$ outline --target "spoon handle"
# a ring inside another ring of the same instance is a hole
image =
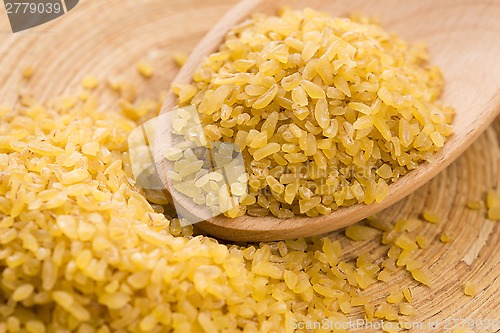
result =
[[[178,83],[186,84],[191,81],[194,70],[202,61],[206,57],[215,51],[222,43],[225,37],[230,30],[246,17],[260,4],[262,0],[243,0],[229,10],[200,42],[192,52],[187,61],[178,73],[173,82]],[[170,91],[162,107],[161,113],[167,112],[176,107],[176,96]]]

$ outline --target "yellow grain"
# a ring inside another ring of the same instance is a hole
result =
[[[92,90],[98,87],[99,83],[97,77],[90,75],[83,77],[82,84],[83,88],[90,90]]]
[[[181,68],[186,62],[188,58],[188,56],[186,53],[182,52],[174,52],[172,56],[173,60],[178,67]]]
[[[139,61],[141,62],[137,63],[136,68],[139,74],[145,78],[147,78],[148,79],[152,77],[154,73],[154,70],[152,64],[146,61]]]
[[[28,66],[23,69],[22,75],[25,80],[29,80],[33,76],[34,70],[35,69],[31,66]]]
[[[477,293],[477,287],[473,282],[469,281],[467,281],[464,287],[464,291],[465,295],[470,296],[475,296]]]

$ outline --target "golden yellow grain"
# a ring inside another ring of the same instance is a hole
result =
[[[402,292],[398,290],[394,290],[396,291],[392,291],[390,295],[387,298],[387,302],[390,303],[394,304],[395,303],[399,303],[404,300],[404,296]]]
[[[390,272],[386,270],[382,270],[378,275],[377,279],[380,281],[387,282],[391,281],[392,277]]]
[[[380,232],[377,230],[373,228],[365,226],[358,225],[355,225],[348,227],[345,232],[346,236],[355,241],[364,241],[373,239],[379,236],[380,236]]]
[[[473,282],[469,281],[467,281],[464,287],[464,291],[465,295],[470,296],[475,296],[477,292],[477,287]]]
[[[420,248],[424,249],[428,247],[430,242],[429,242],[428,238],[422,235],[418,235],[416,238],[416,241]]]
[[[355,294],[375,282],[377,270],[369,254],[361,255],[356,262],[359,271],[350,270],[341,259],[342,251],[339,241],[319,240],[321,251],[309,250],[305,240],[283,242],[278,246],[263,244],[245,257],[239,252],[253,247],[230,248],[207,237],[191,237],[190,229],[182,229],[178,220],[169,220],[154,211],[129,183],[125,170],[126,159],[121,159],[127,134],[135,125],[117,110],[103,117],[90,108],[79,105],[81,100],[65,111],[50,110],[52,118],[59,120],[70,115],[72,121],[60,126],[61,139],[51,144],[42,144],[46,138],[26,135],[20,137],[32,151],[33,157],[26,159],[13,149],[6,152],[15,163],[1,165],[3,173],[8,170],[9,180],[5,184],[22,184],[24,166],[31,165],[33,158],[42,159],[42,165],[52,165],[54,173],[46,175],[41,167],[34,172],[45,180],[45,186],[32,192],[36,199],[30,205],[41,203],[36,210],[38,223],[32,233],[23,232],[15,221],[30,216],[35,208],[28,208],[26,203],[11,206],[10,218],[1,220],[0,228],[8,228],[0,236],[2,246],[22,245],[18,252],[11,254],[2,265],[15,271],[27,283],[16,285],[6,297],[27,306],[24,311],[34,311],[30,306],[32,300],[42,300],[53,309],[49,316],[42,316],[37,320],[9,317],[8,328],[25,327],[27,331],[42,332],[55,323],[61,327],[73,322],[90,331],[95,328],[91,318],[95,311],[104,324],[139,328],[144,331],[170,329],[173,325],[168,316],[181,318],[187,330],[201,324],[210,331],[219,331],[225,316],[218,313],[216,308],[206,307],[194,299],[183,301],[178,309],[172,307],[171,290],[180,295],[187,295],[183,285],[191,282],[199,295],[211,294],[225,300],[231,295],[240,295],[242,301],[269,299],[269,310],[277,313],[278,317],[260,317],[251,320],[251,326],[279,328],[281,323],[272,318],[281,318],[286,308],[282,300],[304,297],[303,304],[309,304],[319,297],[330,301],[338,298],[340,292],[315,272],[309,271],[296,260],[297,256],[305,256],[315,263],[326,263],[344,280],[356,281],[354,286],[346,287],[345,294]],[[308,188],[301,188],[294,175],[285,186],[269,174],[265,181],[273,190],[286,196],[300,197],[302,211],[326,209]],[[341,301],[339,312],[351,313],[351,306],[368,305],[370,298],[364,297],[351,300],[349,296]],[[191,152],[172,149],[165,155],[175,160],[181,154],[196,165],[196,156]],[[276,291],[251,287],[269,279],[281,285]],[[21,118],[12,116],[0,126],[10,134],[10,126],[16,126]],[[206,173],[205,184],[224,179],[219,172]],[[276,114],[269,117],[263,132],[273,131],[277,121]],[[274,260],[277,255],[283,256],[291,265],[288,270]],[[31,253],[45,254],[50,249],[50,260],[38,261]],[[182,277],[179,272],[193,264],[194,274]],[[130,317],[130,308],[146,312],[143,316]],[[270,207],[274,202],[259,196],[259,204]],[[247,310],[238,312],[238,316],[249,318],[245,313],[257,310],[246,306]],[[83,295],[72,289],[77,285],[87,291]],[[32,126],[27,126],[35,132],[39,123],[32,118]],[[243,189],[234,185],[230,190],[241,195]],[[57,181],[62,184],[53,189],[49,184]],[[70,280],[60,279],[62,271]],[[27,116],[22,108],[15,113]],[[2,200],[8,200],[4,192],[0,192]],[[151,300],[162,299],[161,306]],[[284,218],[292,212],[281,211]],[[80,131],[82,136],[68,135]],[[51,233],[44,232],[49,224]],[[171,263],[164,258],[175,258]],[[188,173],[184,167],[179,173]],[[90,163],[96,158],[100,163]],[[17,307],[13,301],[9,307]],[[64,313],[58,317],[52,313]],[[246,281],[243,276],[252,277]]]
[[[406,288],[401,292],[403,292],[404,298],[405,298],[407,302],[411,303],[413,299],[413,293],[411,289],[410,288]]]
[[[354,240],[375,239],[385,231],[384,240],[393,245],[390,257],[378,264],[368,252],[348,260],[338,241],[322,238],[240,246],[221,244],[212,238],[192,235],[192,228],[175,218],[167,218],[146,201],[128,173],[127,138],[137,119],[153,115],[159,105],[153,101],[154,108],[133,104],[136,88],[123,82],[113,85],[127,103],[102,115],[91,93],[61,101],[59,108],[48,107],[34,108],[35,100],[28,98],[22,104],[33,109],[19,108],[1,111],[0,133],[9,133],[0,139],[0,212],[5,215],[0,219],[0,268],[3,273],[0,285],[3,307],[0,316],[0,331],[42,333],[60,327],[81,332],[142,331],[218,332],[223,330],[252,332],[281,330],[290,317],[320,319],[326,314],[308,310],[329,307],[329,315],[345,320],[344,314],[357,311],[351,307],[363,306],[367,319],[378,317],[396,321],[399,313],[412,316],[414,309],[410,304],[379,304],[370,296],[361,296],[365,289],[378,281],[390,281],[399,256],[415,248],[412,236],[398,237],[402,233],[414,230],[418,222],[396,222],[397,231],[383,222],[369,221],[369,226],[351,226],[345,233]],[[240,105],[228,105],[234,94],[216,95],[217,108],[207,104],[206,109],[211,116],[221,114],[221,120],[210,133],[244,142],[257,170],[266,172],[257,177],[231,166],[238,180],[229,188],[219,187],[224,175],[215,171],[200,175],[198,159],[192,150],[172,150],[164,153],[172,161],[186,160],[176,174],[180,179],[189,178],[193,188],[209,187],[218,191],[244,195],[242,200],[257,215],[273,214],[286,219],[301,212],[309,215],[326,214],[339,206],[366,199],[370,191],[382,197],[388,183],[375,181],[362,197],[359,183],[352,186],[349,194],[330,190],[340,183],[339,177],[324,161],[337,155],[339,147],[346,153],[369,148],[353,139],[352,112],[367,113],[368,109],[356,103],[345,109],[328,102],[329,122],[326,117],[325,100],[331,98],[324,84],[333,84],[334,63],[330,71],[321,67],[327,62],[318,60],[307,68],[306,74],[322,77],[303,84],[301,75],[290,75],[288,90],[280,87],[262,113],[253,114]],[[296,88],[306,95],[307,105],[290,113],[306,116],[287,128],[279,128],[286,122],[276,105],[293,108],[292,91]],[[303,41],[286,37],[288,46],[298,51],[301,57],[314,57],[323,52],[322,59],[333,60],[333,49],[321,51],[314,43],[305,43],[309,37],[300,36]],[[339,89],[329,92],[339,99],[357,91],[355,81],[337,82]],[[247,142],[249,127],[231,135],[228,129],[245,124],[258,130],[260,137],[252,146]],[[271,52],[270,59],[282,64],[289,60],[289,49],[280,46]],[[413,298],[409,289],[393,291],[386,300],[396,303]],[[408,260],[407,267],[417,281],[430,282],[419,266]],[[287,158],[298,162],[288,173],[280,173],[276,166]],[[343,45],[343,66],[352,64],[352,45]],[[216,161],[229,162],[222,153],[233,154],[230,145],[221,145]],[[252,102],[268,92],[274,93],[273,82],[262,77],[263,93]],[[254,61],[241,60],[234,67],[250,69],[259,64]],[[324,185],[313,191],[308,184],[322,178]],[[185,92],[186,100],[199,94],[197,87]],[[303,174],[300,162],[317,164]],[[254,194],[267,186],[274,195]],[[50,132],[40,118],[53,119]],[[229,59],[228,53],[220,53],[211,59]],[[289,36],[289,29],[283,26],[279,29],[283,36]],[[246,176],[252,193],[244,194]],[[264,70],[275,70],[275,63],[267,63]],[[343,153],[341,162],[349,166],[348,156]],[[337,133],[342,136],[343,143],[334,143]],[[264,105],[270,99],[268,95],[258,102]],[[19,142],[16,147],[4,143],[15,140]],[[124,105],[135,112],[123,112]],[[372,170],[378,170],[383,164],[377,163]],[[20,133],[17,128],[25,128],[26,133]],[[306,19],[314,15],[305,11]],[[394,330],[386,324],[384,331]],[[375,104],[372,111],[380,111]]]
[[[82,84],[83,88],[90,90],[94,90],[98,85],[99,83],[98,78],[92,75],[86,75],[82,80]]]
[[[488,209],[487,214],[487,218],[491,220],[500,220],[500,194],[497,192],[493,190],[489,190],[487,193],[486,198],[486,205]]]
[[[436,213],[429,211],[425,211],[421,213],[424,220],[430,223],[436,224],[440,223],[441,219],[440,218]]]
[[[401,314],[411,316],[415,314],[415,310],[413,306],[411,304],[405,303],[401,303],[400,306],[399,310]]]
[[[486,195],[486,205],[488,209],[500,206],[500,194],[493,190],[489,190]]]
[[[431,282],[431,281],[428,275],[420,269],[416,269],[411,271],[411,274],[415,281],[417,281],[427,286],[430,286]]]
[[[417,167],[441,147],[451,133],[449,124],[453,116],[453,109],[436,101],[444,85],[439,70],[420,60],[428,57],[424,50],[411,50],[406,43],[366,18],[340,19],[308,9],[301,11],[282,10],[277,16],[256,15],[229,33],[218,50],[207,57],[196,69],[191,84],[173,84],[173,90],[179,97],[179,106],[193,105],[197,109],[208,140],[235,143],[241,151],[250,188],[248,195],[255,197],[254,204],[238,203],[240,211],[259,215],[292,216],[298,213],[312,216],[328,214],[340,207],[360,203],[381,202],[387,197],[390,183]],[[273,186],[264,180],[270,173],[285,187],[292,176],[301,180],[298,188],[315,187],[317,196],[294,196],[291,186],[287,192],[280,186]],[[262,192],[273,200],[272,204],[260,205],[257,199]],[[182,146],[194,134],[177,131]],[[336,35],[356,35],[356,43],[340,38]],[[192,194],[208,196],[210,188],[202,188],[202,192]],[[218,211],[217,202],[211,201],[213,211]],[[211,165],[205,164],[205,172],[210,172]],[[370,172],[350,172],[361,168]],[[291,165],[302,170],[298,175]],[[405,56],[416,51],[419,56]],[[411,75],[395,75],[402,71]],[[389,63],[380,59],[395,59]],[[175,182],[191,181],[184,178]],[[407,112],[413,108],[420,112]],[[421,105],[433,106],[424,109]]]
[[[25,80],[29,80],[33,76],[34,70],[35,69],[31,66],[28,66],[23,69],[22,75]]]
[[[154,70],[152,64],[146,61],[139,61],[141,62],[137,63],[136,68],[139,74],[145,78],[148,79],[152,77],[154,73]]]
[[[448,233],[442,233],[440,237],[440,241],[443,243],[448,243],[452,242],[454,238],[453,237],[453,236]]]
[[[32,294],[34,290],[34,286],[30,284],[24,284],[20,286],[12,293],[11,299],[17,302],[23,301],[32,295]]]
[[[180,68],[185,64],[188,58],[188,56],[186,53],[182,52],[174,52],[172,56],[172,58],[176,65]]]
[[[479,200],[472,200],[467,202],[467,208],[468,208],[472,210],[481,210],[485,208],[485,205],[483,201]]]
[[[493,220],[500,220],[500,206],[496,206],[498,207],[493,207],[488,209],[488,216],[487,214],[488,219]]]

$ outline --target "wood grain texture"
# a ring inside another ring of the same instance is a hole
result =
[[[101,2],[86,0],[68,14],[51,23],[20,34],[12,35],[5,19],[0,21],[0,105],[15,103],[21,91],[42,99],[78,90],[83,75],[93,73],[102,78],[119,76],[136,82],[141,96],[151,97],[166,89],[178,70],[170,59],[174,51],[190,51],[203,36],[222,16],[234,2],[223,0],[168,0],[134,1],[112,0]],[[417,216],[424,208],[439,213],[444,222],[437,226],[426,224],[420,233],[434,241],[417,259],[425,261],[432,273],[433,288],[429,288],[412,283],[408,286],[406,274],[402,272],[378,289],[371,289],[367,292],[379,300],[391,290],[410,287],[415,295],[414,304],[418,313],[410,321],[427,325],[438,320],[441,324],[441,330],[423,330],[427,333],[444,331],[443,324],[446,320],[465,318],[479,320],[500,318],[500,250],[500,223],[486,220],[484,211],[472,211],[465,208],[466,201],[484,198],[485,189],[500,188],[500,118],[456,161],[431,181],[405,199],[378,214],[379,218],[390,221]],[[330,234],[331,239],[341,239],[347,258],[352,258],[367,250],[376,258],[381,258],[386,254],[378,241],[353,243],[346,242],[341,230]],[[149,59],[156,67],[156,74],[146,86],[135,71],[134,65],[141,59]],[[470,279],[478,285],[478,295],[471,298],[463,295],[463,286]],[[31,82],[22,81],[21,70],[28,65],[34,65],[35,72]],[[451,233],[456,239],[450,244],[441,244],[436,240],[443,231]],[[402,18],[398,26],[417,23],[410,15]],[[104,105],[111,105],[112,100],[101,94]],[[0,17],[5,15],[4,7],[0,5]],[[469,89],[476,91],[477,87],[470,84]],[[415,2],[405,1],[408,5],[413,6]],[[436,6],[442,9],[441,3],[436,1]]]
[[[205,36],[175,80],[181,83],[190,83],[192,73],[202,58],[216,49],[224,34],[240,19],[255,11],[273,14],[285,4],[295,8],[309,7],[330,12],[336,16],[345,16],[349,13],[356,12],[378,17],[385,28],[411,41],[421,40],[428,44],[432,63],[440,66],[445,76],[446,84],[443,100],[455,106],[457,113],[453,123],[455,133],[438,153],[433,163],[425,163],[390,186],[387,198],[381,202],[368,205],[360,204],[341,208],[327,216],[309,217],[297,216],[291,219],[281,220],[271,216],[255,218],[247,215],[233,219],[217,216],[198,224],[203,231],[220,238],[239,241],[266,241],[288,239],[322,234],[344,227],[376,213],[397,202],[416,190],[440,172],[463,153],[500,112],[500,65],[496,55],[500,53],[500,20],[500,2],[492,0],[445,0],[438,3],[432,0],[414,1],[385,0],[368,3],[362,0],[318,1],[301,1],[297,0],[269,1],[245,0],[240,2]],[[156,141],[154,147],[158,172],[163,183],[167,185],[166,171],[173,169],[164,158],[165,148],[171,146],[169,137],[172,131],[168,122],[163,121],[158,124]],[[180,210],[201,220],[207,216],[207,207],[196,205],[189,198],[169,188]],[[165,103],[162,113],[170,112],[175,105],[175,96],[170,94]]]

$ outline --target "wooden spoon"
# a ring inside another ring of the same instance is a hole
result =
[[[379,17],[383,27],[410,41],[424,41],[429,47],[431,62],[442,68],[446,83],[443,100],[455,107],[457,113],[453,123],[455,133],[435,156],[435,162],[424,164],[389,186],[389,195],[380,203],[358,204],[345,208],[341,208],[327,216],[309,217],[296,216],[290,219],[280,219],[271,216],[263,217],[244,216],[232,219],[221,216],[210,218],[196,225],[208,234],[224,239],[236,241],[274,241],[323,234],[349,225],[380,211],[402,199],[420,187],[436,175],[463,153],[500,112],[500,63],[497,58],[500,53],[500,4],[495,0],[422,0],[416,1],[382,0],[367,2],[363,0],[339,0],[333,1],[315,0],[301,1],[297,0],[273,1],[244,0],[231,9],[195,48],[187,62],[175,78],[175,82],[189,83],[194,70],[203,58],[216,50],[229,30],[240,21],[254,12],[273,14],[282,6],[287,5],[294,9],[306,7],[329,12],[334,16],[345,16],[353,12]],[[169,122],[160,122],[157,126],[154,152],[157,170],[164,185],[168,184],[164,173],[168,170],[163,154],[171,131]],[[201,208],[179,193],[169,190],[177,198],[181,198],[177,203],[184,213],[190,213],[196,216],[203,216]],[[165,102],[161,113],[170,112],[176,106],[176,98],[172,93]]]

